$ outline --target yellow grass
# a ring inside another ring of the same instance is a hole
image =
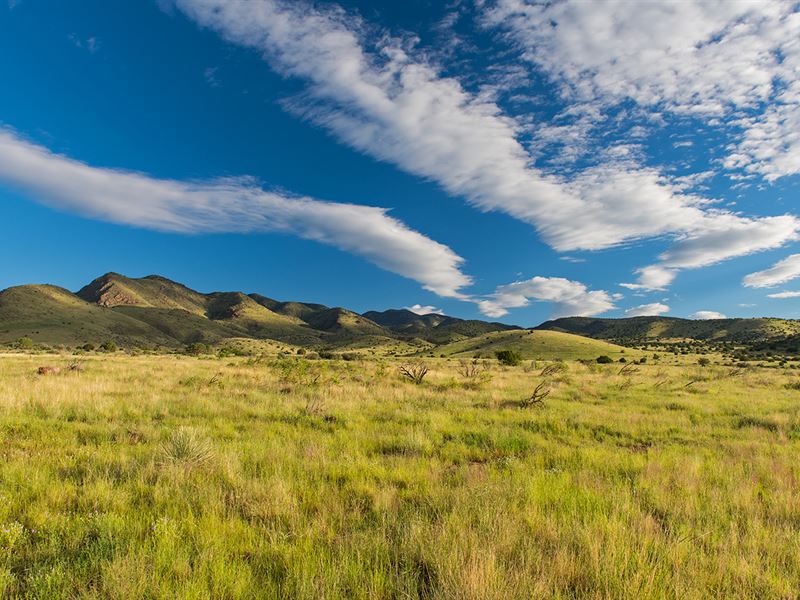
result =
[[[66,366],[74,357],[7,355],[0,358],[0,596],[27,598],[443,598],[796,598],[800,589],[800,466],[800,395],[797,371],[755,368],[739,373],[717,366],[649,364],[623,375],[618,364],[601,366],[566,362],[566,369],[542,378],[543,363],[505,369],[492,362],[487,374],[463,377],[457,360],[431,359],[425,383],[417,387],[398,375],[399,361],[320,361],[277,359],[100,356],[83,358],[83,369],[39,377],[38,365]],[[539,409],[517,406],[544,379],[551,392]]]

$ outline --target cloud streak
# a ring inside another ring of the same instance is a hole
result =
[[[317,9],[303,2],[288,3],[275,0],[256,2],[226,2],[222,0],[175,0],[178,7],[199,25],[213,29],[228,41],[258,51],[279,73],[306,81],[306,93],[286,103],[292,111],[325,128],[349,146],[425,179],[437,181],[448,193],[462,197],[479,210],[502,212],[535,227],[543,239],[557,251],[599,250],[641,239],[669,237],[677,243],[663,254],[661,267],[674,274],[680,269],[701,267],[737,256],[779,246],[796,236],[800,221],[788,215],[765,218],[749,218],[717,208],[708,199],[687,192],[682,185],[626,156],[618,157],[565,178],[539,170],[518,139],[523,129],[518,120],[504,113],[492,99],[466,91],[457,79],[445,76],[413,48],[413,41],[370,30],[367,24],[340,9]],[[764,86],[730,90],[743,105],[764,95]],[[712,110],[710,101],[684,110]],[[499,4],[516,9],[521,5],[512,1]],[[631,285],[648,286],[646,280]]]
[[[361,257],[383,269],[411,279],[440,296],[462,298],[461,289],[471,284],[471,279],[460,270],[464,260],[446,246],[428,238],[387,214],[386,209],[352,204],[327,202],[305,197],[295,197],[263,190],[252,178],[234,178],[195,182],[153,178],[143,174],[116,169],[99,168],[53,153],[46,148],[22,139],[7,129],[0,129],[0,182],[18,189],[33,199],[51,207],[96,219],[166,232],[185,233],[238,233],[281,232],[325,244]]]
[[[800,278],[800,254],[792,254],[783,259],[767,269],[749,274],[745,276],[742,282],[745,287],[756,288],[765,288],[772,287],[783,284],[795,279]]]

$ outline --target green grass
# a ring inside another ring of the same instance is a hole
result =
[[[520,354],[524,359],[545,360],[561,359],[565,360],[594,359],[601,355],[607,355],[617,360],[623,357],[638,357],[643,353],[603,341],[565,333],[550,331],[515,330],[489,333],[478,337],[463,340],[431,349],[437,355],[461,357],[472,357],[479,356],[493,359],[496,351],[511,350]]]
[[[430,374],[419,387],[401,379],[396,361],[345,362],[286,359],[197,359],[173,356],[83,358],[83,369],[38,377],[38,365],[65,366],[72,356],[0,356],[0,596],[11,598],[707,598],[794,598],[800,588],[800,392],[786,385],[798,382],[796,371],[754,368],[733,376],[728,368],[648,364],[621,376],[620,365],[584,365],[574,362],[544,378],[543,365],[502,368],[492,361],[482,377],[462,377],[457,360],[429,360]],[[517,406],[544,379],[551,391],[541,408],[522,409]]]

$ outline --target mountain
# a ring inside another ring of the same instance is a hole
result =
[[[600,339],[630,342],[660,339],[665,340],[694,340],[744,343],[749,344],[781,339],[800,334],[800,321],[772,318],[693,320],[668,317],[644,316],[618,319],[575,317],[562,318],[546,322],[538,326],[536,330],[549,330],[570,333]]]
[[[438,314],[428,314],[420,315],[406,309],[392,309],[381,312],[373,311],[362,314],[366,318],[399,334],[422,339],[435,344],[444,344],[497,331],[519,330],[519,327],[477,320],[465,320]]]
[[[91,342],[96,344],[111,340],[127,346],[141,346],[144,339],[148,345],[174,345],[176,340],[149,324],[120,312],[108,310],[96,304],[89,303],[65,289],[48,285],[27,285],[9,288],[0,292],[0,342],[11,342],[22,337],[28,337],[39,343],[58,344],[74,346]]]
[[[420,315],[405,309],[356,313],[345,308],[305,302],[276,300],[261,294],[223,291],[202,293],[157,274],[135,279],[116,273],[106,273],[74,293],[52,285],[29,285],[12,287],[0,292],[0,343],[11,343],[25,336],[40,344],[78,346],[90,343],[97,345],[110,341],[127,348],[179,347],[196,342],[212,344],[231,343],[241,346],[284,348],[288,345],[321,350],[363,350],[396,354],[430,354],[452,356],[492,356],[496,350],[512,349],[529,358],[590,357],[605,354],[617,358],[623,350],[607,341],[625,345],[650,340],[694,340],[737,343],[762,352],[796,352],[800,344],[800,321],[767,318],[745,319],[692,320],[664,317],[639,317],[619,319],[572,317],[547,321],[531,331],[495,322],[466,320],[438,314]]]
[[[117,273],[106,273],[74,293],[64,289],[45,285],[20,286],[0,292],[0,343],[8,343],[27,336],[36,342],[71,346],[112,341],[124,347],[177,347],[194,342],[217,343],[227,340],[272,340],[294,345],[321,349],[345,347],[349,348],[390,347],[398,353],[415,349],[408,341],[399,340],[396,333],[358,314],[343,308],[330,308],[320,304],[278,301],[262,295],[237,292],[200,293],[180,283],[155,275],[133,279]]]
[[[137,279],[129,278],[113,272],[99,277],[78,291],[76,295],[88,302],[110,308],[129,305],[175,309],[179,309],[199,315],[205,315],[207,308],[207,297],[183,285],[160,276],[152,275]]]

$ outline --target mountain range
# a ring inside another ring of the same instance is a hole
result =
[[[548,321],[532,329],[479,320],[468,320],[437,314],[418,314],[402,308],[358,314],[345,308],[294,301],[280,301],[257,293],[227,292],[202,293],[157,274],[133,279],[116,273],[107,273],[75,292],[51,285],[22,285],[0,291],[0,343],[11,343],[25,336],[40,344],[71,346],[111,341],[119,346],[134,348],[178,348],[194,343],[218,344],[228,340],[268,340],[288,345],[317,349],[348,349],[379,348],[392,354],[431,351],[447,355],[491,350],[504,344],[524,349],[562,343],[567,335],[606,341],[585,350],[614,352],[615,347],[606,342],[627,343],[660,339],[687,339],[759,344],[800,337],[800,321],[767,318],[747,319],[692,320],[663,317],[638,317],[619,319],[572,317]],[[576,347],[586,343],[573,340]]]

